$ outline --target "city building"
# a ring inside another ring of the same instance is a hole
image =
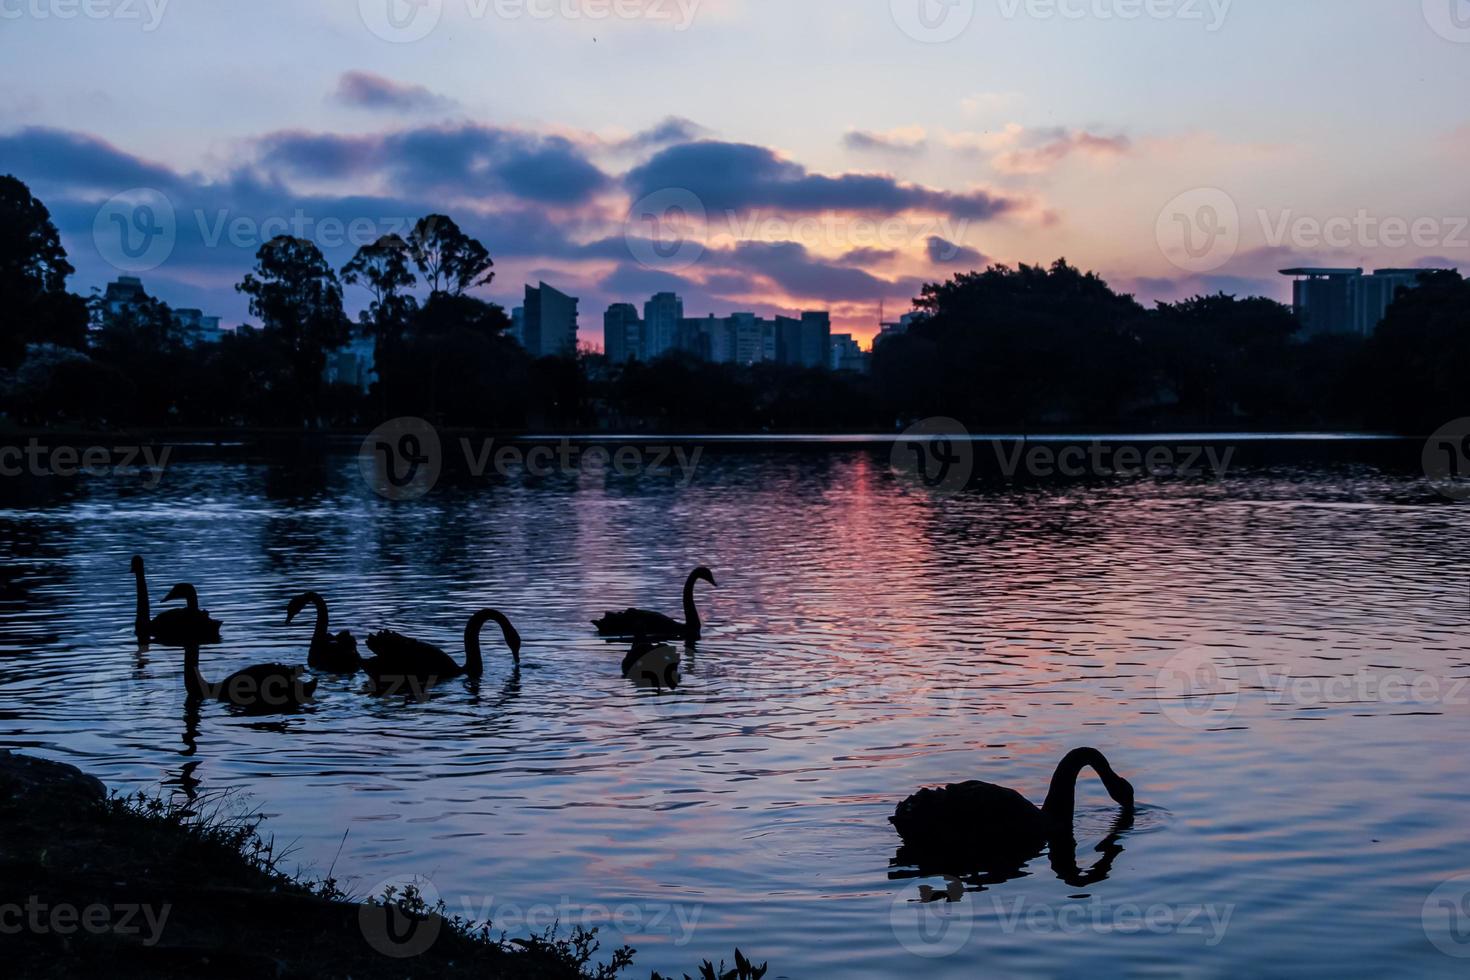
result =
[[[788,317],[777,317],[774,325],[777,342],[774,359],[780,363],[795,366],[821,368],[827,367],[831,335],[830,314],[806,311],[799,319]]]
[[[136,277],[123,276],[107,284],[102,300],[106,312],[111,316],[119,316],[134,309],[149,298],[140,279]]]
[[[219,343],[223,335],[220,316],[206,316],[200,309],[179,308],[171,310],[174,323],[184,344],[189,347],[196,347],[202,344]],[[151,298],[138,277],[123,276],[107,284],[101,300],[106,315],[110,318],[126,317]]]
[[[766,362],[821,369],[830,367],[831,321],[829,312],[803,312],[799,317],[779,316],[769,320],[750,312],[738,312],[722,318],[712,315],[700,318],[684,316],[684,301],[673,292],[655,294],[644,305],[644,318],[640,321],[633,305],[618,302],[610,306],[604,316],[604,342],[609,362],[618,364],[637,359],[651,361],[675,351],[712,363],[750,365]]]
[[[525,349],[534,357],[574,355],[577,349],[578,327],[578,299],[563,293],[541,281],[537,287],[526,285],[524,305],[513,314],[513,331]]]
[[[868,368],[868,357],[852,334],[837,334],[830,337],[830,369],[836,371],[847,371],[866,372]]]
[[[375,341],[371,336],[356,337],[343,347],[329,353],[322,377],[326,383],[351,385],[366,394],[377,379],[375,365]]]
[[[174,321],[181,333],[185,346],[196,347],[202,344],[219,343],[223,335],[220,325],[221,318],[217,316],[206,316],[199,309],[187,308],[173,310]]]
[[[639,319],[636,307],[628,303],[617,303],[609,307],[604,316],[604,349],[608,362],[612,364],[624,364],[630,361],[642,359],[642,330],[643,322]]]
[[[1437,270],[1427,269],[1382,269],[1365,276],[1363,268],[1295,268],[1280,271],[1282,275],[1293,277],[1293,307],[1303,326],[1303,336],[1310,337],[1331,334],[1349,334],[1366,337],[1373,334],[1401,289],[1415,288],[1422,274]]]
[[[880,331],[874,340],[874,348],[886,341],[893,338],[906,335],[914,324],[928,315],[917,311],[903,315],[899,321],[883,323],[880,316]]]
[[[683,302],[677,295],[667,292],[655,294],[644,306],[644,319],[642,359],[652,361],[671,351],[678,349],[679,325],[684,316]]]

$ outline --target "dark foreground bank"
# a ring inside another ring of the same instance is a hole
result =
[[[445,919],[410,894],[363,902],[350,901],[331,880],[306,883],[279,871],[271,843],[259,836],[255,820],[224,818],[142,797],[110,797],[101,782],[71,766],[0,751],[0,949],[4,950],[4,974],[15,977],[410,977],[417,976],[611,980],[632,964],[633,949],[612,950],[600,964],[596,936],[588,932],[510,940],[495,932],[493,925]],[[726,972],[704,966],[700,976],[757,980],[764,968],[749,967],[737,952],[741,970]]]

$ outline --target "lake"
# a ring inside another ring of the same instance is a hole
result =
[[[1470,509],[1434,493],[1419,467],[1421,444],[1309,439],[1214,441],[1227,465],[1131,474],[1105,451],[1081,473],[997,474],[1011,455],[974,442],[976,479],[927,484],[890,463],[904,451],[874,440],[689,442],[690,470],[655,462],[643,443],[625,467],[497,464],[475,445],[415,500],[375,492],[350,444],[179,447],[157,481],[120,473],[1,480],[0,745],[74,763],[117,787],[204,798],[231,789],[308,875],[332,874],[358,895],[416,879],[456,912],[520,935],[559,923],[602,926],[605,953],[623,941],[638,948],[634,977],[744,952],[772,964],[771,977],[1365,974],[1464,975],[1470,933],[1470,787],[1464,753],[1470,731]],[[484,678],[446,683],[421,701],[367,697],[360,679],[324,678],[312,708],[268,720],[186,703],[177,651],[136,648],[131,554],[147,556],[154,607],[174,581],[193,581],[227,640],[203,653],[212,680],[250,662],[304,662],[311,621],[285,625],[286,601],[307,588],[327,596],[335,629],[399,628],[459,653],[465,620],[483,605],[506,610],[526,640],[517,672],[491,627]],[[1010,875],[958,882],[896,861],[899,840],[885,818],[921,786],[984,778],[1040,801],[1060,757],[1084,744],[1098,747],[1135,786],[1140,808],[1128,827],[1090,772],[1079,783],[1077,874],[1063,881],[1042,856]],[[719,588],[699,587],[706,637],[683,661],[677,689],[634,684],[589,620],[634,604],[677,614],[684,576],[699,563],[713,568]]]

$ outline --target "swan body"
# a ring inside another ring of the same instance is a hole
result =
[[[690,573],[684,586],[683,599],[685,622],[680,622],[660,613],[647,610],[630,608],[621,612],[609,612],[593,623],[600,635],[618,638],[638,638],[650,640],[682,639],[689,643],[701,639],[702,624],[694,600],[694,585],[701,580],[717,587],[713,573],[703,565]]]
[[[183,647],[190,644],[215,645],[221,642],[220,632],[222,624],[199,607],[197,592],[192,585],[180,585],[171,590],[164,603],[183,599],[187,604],[186,608],[168,610],[151,619],[144,564],[141,556],[133,556],[130,568],[136,579],[137,601],[134,632],[140,644],[155,642],[167,647]]]
[[[342,631],[334,635],[330,633],[328,612],[325,600],[317,592],[306,592],[292,599],[288,607],[287,624],[291,623],[298,614],[309,604],[314,606],[316,614],[315,625],[309,651],[308,666],[319,672],[343,675],[357,674],[363,667],[356,640],[350,631]]]
[[[181,620],[185,634],[177,645],[182,646],[185,652],[185,687],[190,699],[212,699],[241,708],[253,713],[267,713],[295,710],[311,699],[319,682],[305,677],[305,668],[276,664],[255,665],[236,672],[217,684],[212,684],[204,678],[200,669],[200,623],[197,618],[192,621]],[[197,594],[192,584],[175,585],[165,598],[165,603],[183,599],[188,603],[188,611],[212,623],[198,608]],[[218,623],[213,623],[214,642],[218,642]]]
[[[233,673],[217,684],[211,684],[203,678],[199,668],[199,647],[185,647],[186,661],[186,687],[191,697],[212,699],[257,714],[286,712],[298,709],[310,701],[318,685],[317,679],[305,677],[305,668],[278,664],[255,665]]]
[[[1103,754],[1094,748],[1082,748],[1069,753],[1058,765],[1045,801],[1039,808],[1013,789],[977,781],[921,790],[899,804],[890,820],[908,847],[922,853],[967,852],[1038,854],[1045,845],[1071,842],[1076,780],[1083,768],[1094,768],[1113,799],[1131,814],[1135,799],[1131,784],[1113,771]]]
[[[413,690],[423,690],[443,680],[461,677],[479,678],[483,673],[483,661],[480,644],[480,634],[486,624],[492,621],[499,625],[515,663],[519,666],[520,636],[507,617],[498,611],[487,609],[476,613],[467,624],[464,636],[465,662],[462,667],[444,650],[426,642],[391,631],[381,631],[368,636],[366,644],[374,656],[364,661],[362,667],[379,690],[395,690],[407,685]]]

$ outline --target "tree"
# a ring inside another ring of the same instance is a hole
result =
[[[250,313],[260,319],[263,331],[283,345],[288,352],[298,396],[306,418],[316,420],[322,385],[322,378],[328,352],[345,344],[350,337],[349,321],[343,311],[341,286],[336,275],[313,242],[282,235],[263,245],[257,255],[256,268],[235,288],[250,297]]]
[[[1419,288],[1401,292],[1389,309],[1374,338],[1367,344],[1367,362],[1372,368],[1370,384],[1362,394],[1374,403],[1377,420],[1402,432],[1426,434],[1455,419],[1470,416],[1470,400],[1465,381],[1470,374],[1470,282],[1452,270],[1421,275]]]
[[[1189,421],[1225,425],[1239,416],[1264,421],[1295,414],[1309,407],[1298,403],[1299,386],[1294,368],[1295,358],[1291,342],[1301,325],[1290,308],[1266,297],[1243,298],[1222,294],[1198,296],[1174,304],[1159,303],[1143,335],[1159,378],[1177,397],[1179,410]]]
[[[930,315],[913,326],[907,336],[885,341],[874,357],[874,375],[896,416],[946,414],[977,425],[1028,426],[1032,422],[1059,423],[1071,420],[1106,423],[1114,421],[1145,388],[1145,373],[1136,332],[1146,313],[1131,296],[1113,292],[1097,274],[1084,273],[1060,259],[1048,267],[995,265],[984,271],[958,274],[947,282],[925,285],[915,307]]]
[[[65,291],[66,278],[73,273],[48,210],[18,178],[0,175],[0,365],[13,366],[22,358],[27,344],[52,344],[79,350],[85,348],[87,316],[86,301]]]
[[[477,240],[465,234],[450,217],[434,214],[421,219],[410,234],[409,243],[414,261],[433,293],[445,292],[456,296],[475,286],[490,284],[494,279],[493,262],[484,246]]]
[[[363,246],[341,271],[344,284],[365,286],[372,293],[373,301],[361,317],[364,323],[371,326],[378,341],[378,352],[381,356],[384,341],[396,340],[416,305],[412,297],[402,295],[401,291],[415,285],[417,280],[408,265],[412,256],[409,244],[398,234],[382,236],[373,244]]]
[[[102,297],[95,294],[90,305],[95,344],[98,349],[114,358],[144,358],[178,351],[186,346],[180,324],[168,304],[153,297],[145,297],[116,311],[111,310]]]

